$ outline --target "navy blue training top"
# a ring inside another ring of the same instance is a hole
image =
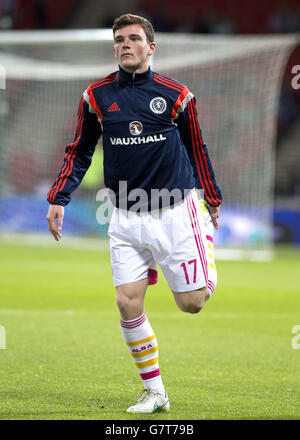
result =
[[[198,123],[195,98],[188,88],[178,82],[156,73],[149,68],[146,72],[132,74],[119,67],[119,70],[92,84],[85,90],[80,101],[76,131],[74,141],[67,146],[62,166],[59,174],[48,194],[48,203],[65,206],[70,202],[72,192],[78,187],[90,165],[95,148],[101,135],[103,139],[104,161],[104,185],[115,193],[115,206],[129,209],[138,200],[133,196],[141,189],[148,196],[147,209],[151,208],[151,198],[161,190],[178,190],[182,199],[191,188],[202,188],[207,202],[212,206],[219,206],[222,201],[221,191],[217,184],[206,146],[203,141],[201,131]],[[126,182],[126,193],[120,194],[120,182]]]

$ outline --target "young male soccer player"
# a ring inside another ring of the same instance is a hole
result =
[[[186,86],[152,71],[149,66],[149,59],[156,49],[153,27],[145,18],[129,14],[116,18],[113,26],[114,52],[119,65],[119,70],[90,85],[84,92],[79,105],[77,129],[74,142],[67,146],[63,165],[55,182],[48,194],[49,208],[47,218],[49,229],[56,240],[60,239],[65,205],[70,201],[70,194],[77,188],[89,166],[99,137],[103,136],[105,185],[115,194],[115,205],[109,229],[112,271],[120,316],[121,330],[144,385],[144,389],[138,397],[138,403],[126,411],[134,413],[150,413],[169,409],[169,402],[160,373],[158,359],[158,343],[144,310],[144,297],[148,285],[156,282],[156,264],[160,265],[178,306],[184,312],[199,313],[216,286],[217,276],[213,258],[212,241],[213,227],[218,228],[219,206],[222,198],[198,123],[195,98]],[[206,204],[200,205],[194,188],[203,188]],[[135,210],[137,198],[133,195],[140,196],[139,210]],[[119,185],[126,182],[126,190]]]

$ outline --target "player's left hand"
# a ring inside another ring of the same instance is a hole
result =
[[[61,231],[63,222],[64,214],[64,207],[59,205],[54,205],[50,204],[49,207],[47,215],[47,219],[49,231],[50,231],[56,241],[58,241],[62,238]]]
[[[210,214],[212,221],[213,224],[216,229],[219,229],[219,225],[218,222],[220,206],[216,207],[215,207],[208,205],[207,208]]]

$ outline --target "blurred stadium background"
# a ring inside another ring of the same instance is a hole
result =
[[[299,1],[268,0],[256,5],[246,1],[166,1],[130,0],[126,2],[86,0],[62,0],[58,9],[54,2],[44,0],[2,0],[0,7],[0,63],[6,70],[6,87],[1,89],[0,128],[1,135],[0,196],[0,231],[3,239],[10,239],[34,233],[48,233],[44,218],[47,208],[46,195],[60,168],[66,144],[73,141],[78,100],[81,93],[90,82],[116,69],[111,50],[111,42],[106,43],[79,45],[53,44],[43,45],[3,44],[3,38],[10,30],[22,31],[73,30],[77,30],[110,28],[114,17],[128,11],[149,17],[160,37],[161,50],[154,63],[154,69],[187,83],[198,99],[200,110],[200,123],[224,193],[223,225],[217,237],[219,246],[236,248],[240,247],[268,250],[273,242],[300,246],[300,90],[292,87],[292,67],[300,64],[300,49],[295,40],[283,40],[288,35],[296,35],[300,28]],[[64,227],[64,233],[74,236],[106,236],[107,225],[98,225],[95,219],[95,212],[100,203],[96,201],[96,193],[103,185],[101,163],[101,149],[97,149],[93,164],[82,185],[73,196]],[[251,47],[246,44],[257,35],[267,37],[272,34],[283,39],[270,48],[257,46],[257,54],[246,56]],[[246,41],[236,49],[245,52],[244,57],[232,55],[228,47],[235,47],[237,34]],[[159,62],[173,54],[178,63],[171,68]],[[191,54],[189,61],[181,61],[181,55],[188,47]],[[216,50],[216,55],[212,63],[207,62],[207,53]],[[203,55],[198,64],[190,60],[199,53]],[[246,96],[238,102],[237,98],[241,91]],[[84,66],[93,69],[89,75],[84,70]],[[232,111],[231,102],[235,102],[236,112]],[[248,119],[247,127],[241,119]],[[222,51],[226,55],[222,62]],[[186,40],[179,37],[184,33]]]
[[[60,0],[59,4],[51,0],[0,0],[0,377],[0,419],[125,419],[124,409],[131,404],[134,393],[140,391],[140,381],[119,330],[119,316],[115,304],[106,234],[107,226],[96,223],[97,192],[103,185],[101,148],[97,149],[91,168],[66,209],[62,243],[57,244],[47,231],[46,216],[48,206],[46,195],[60,168],[66,144],[73,141],[78,101],[88,83],[117,69],[112,53],[110,28],[114,17],[128,11],[149,17],[158,33],[159,49],[153,61],[153,68],[186,83],[197,97],[200,123],[224,194],[224,204],[217,234],[218,250],[245,250],[230,257],[268,258],[275,242],[275,258],[269,263],[246,261],[217,261],[220,282],[216,292],[199,316],[183,314],[177,309],[162,275],[146,299],[146,309],[160,342],[160,363],[172,402],[171,414],[157,417],[182,419],[299,418],[299,334],[292,338],[299,327],[300,189],[300,88],[292,88],[293,66],[300,66],[299,21],[300,6],[297,0],[266,0],[259,2],[240,0],[164,0]],[[12,43],[14,31],[18,32],[17,42]],[[90,39],[79,43],[78,38]]]

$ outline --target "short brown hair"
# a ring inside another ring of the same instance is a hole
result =
[[[146,35],[146,36],[148,43],[150,43],[154,41],[154,30],[152,24],[146,19],[140,16],[135,15],[131,14],[124,14],[114,20],[113,27],[112,26],[113,33],[115,36],[115,32],[123,27],[135,24],[139,24],[143,29]]]

